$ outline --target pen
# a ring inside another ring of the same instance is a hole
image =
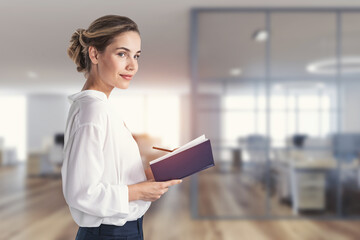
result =
[[[172,150],[167,149],[163,148],[161,148],[153,146],[153,149],[164,151],[171,152],[173,152],[176,148]]]

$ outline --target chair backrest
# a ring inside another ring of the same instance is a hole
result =
[[[55,144],[64,146],[64,133],[58,133],[56,134],[55,134],[54,138],[54,142]]]
[[[304,146],[304,142],[305,142],[308,136],[305,134],[296,134],[292,136],[292,144],[294,147],[301,148]]]
[[[268,143],[268,139],[265,136],[261,135],[248,135],[245,140],[245,144],[247,148],[254,149],[258,148],[259,149],[265,149],[265,151]]]
[[[353,160],[352,159],[355,157],[359,157],[358,156],[360,152],[360,133],[343,133],[339,134],[334,134],[333,137],[333,146],[332,144],[333,149],[333,153],[336,158]]]
[[[269,142],[268,138],[262,135],[259,135],[256,134],[252,135],[248,135],[245,139],[245,148],[249,155],[249,159],[255,161],[266,161],[267,155],[267,149]]]

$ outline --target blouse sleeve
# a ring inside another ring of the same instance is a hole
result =
[[[104,157],[102,149],[104,140],[103,133],[99,127],[93,124],[88,124],[80,127],[76,132],[69,151],[65,179],[63,179],[63,190],[65,199],[69,206],[84,212],[88,214],[100,217],[117,217],[122,218],[126,217],[129,211],[128,187],[125,185],[116,185],[100,182],[104,171]]]

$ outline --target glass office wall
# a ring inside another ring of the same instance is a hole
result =
[[[321,10],[308,10],[229,9],[225,10],[194,10],[193,23],[192,62],[192,79],[194,135],[206,134],[212,143],[216,167],[202,172],[192,182],[197,196],[192,198],[193,215],[199,217],[241,218],[284,217],[336,217],[359,216],[360,206],[354,199],[358,199],[360,180],[359,160],[360,132],[360,110],[357,106],[360,86],[357,82],[360,72],[356,56],[360,57],[359,46],[360,28],[356,24],[360,17],[360,12],[344,12]]]
[[[340,178],[341,185],[339,191],[341,196],[339,199],[341,207],[339,209],[342,215],[351,217],[360,215],[360,204],[357,200],[360,196],[360,175],[359,162],[360,140],[360,109],[359,105],[360,99],[359,93],[360,87],[360,48],[359,44],[360,38],[360,27],[357,21],[360,20],[360,12],[349,12],[341,14],[341,30],[342,34],[341,43],[341,77],[340,92],[342,113],[341,114],[342,130],[338,137],[338,144],[336,150],[336,154],[339,160]]]
[[[252,41],[252,36],[256,31],[265,29],[265,15],[261,13],[200,13],[198,21],[198,83],[197,114],[196,135],[205,134],[212,141],[216,167],[200,174],[199,179],[198,212],[200,217],[232,217],[253,215],[262,216],[266,213],[266,191],[264,191],[264,177],[266,158],[264,150],[262,156],[254,156],[250,154],[243,154],[242,148],[247,142],[249,136],[263,135],[266,131],[264,80],[265,80],[265,44]]]
[[[330,143],[331,134],[336,132],[336,94],[332,94],[336,85],[336,70],[326,75],[317,73],[313,68],[318,63],[336,56],[336,14],[325,12],[273,12],[270,17],[270,70],[269,74],[270,86],[270,130],[271,146],[270,151],[275,154],[270,158],[271,164],[271,178],[275,187],[271,200],[271,214],[283,216],[302,215],[332,215],[336,214],[336,208],[328,206],[330,202],[334,202],[334,194],[327,194],[327,189],[337,189],[327,187],[328,180],[336,169],[336,162],[332,155],[332,149]]]

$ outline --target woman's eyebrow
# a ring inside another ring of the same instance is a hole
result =
[[[122,49],[126,51],[131,52],[128,48],[122,47],[118,47],[120,48],[116,48],[116,51],[118,49]],[[139,53],[142,51],[140,50],[135,53]]]

